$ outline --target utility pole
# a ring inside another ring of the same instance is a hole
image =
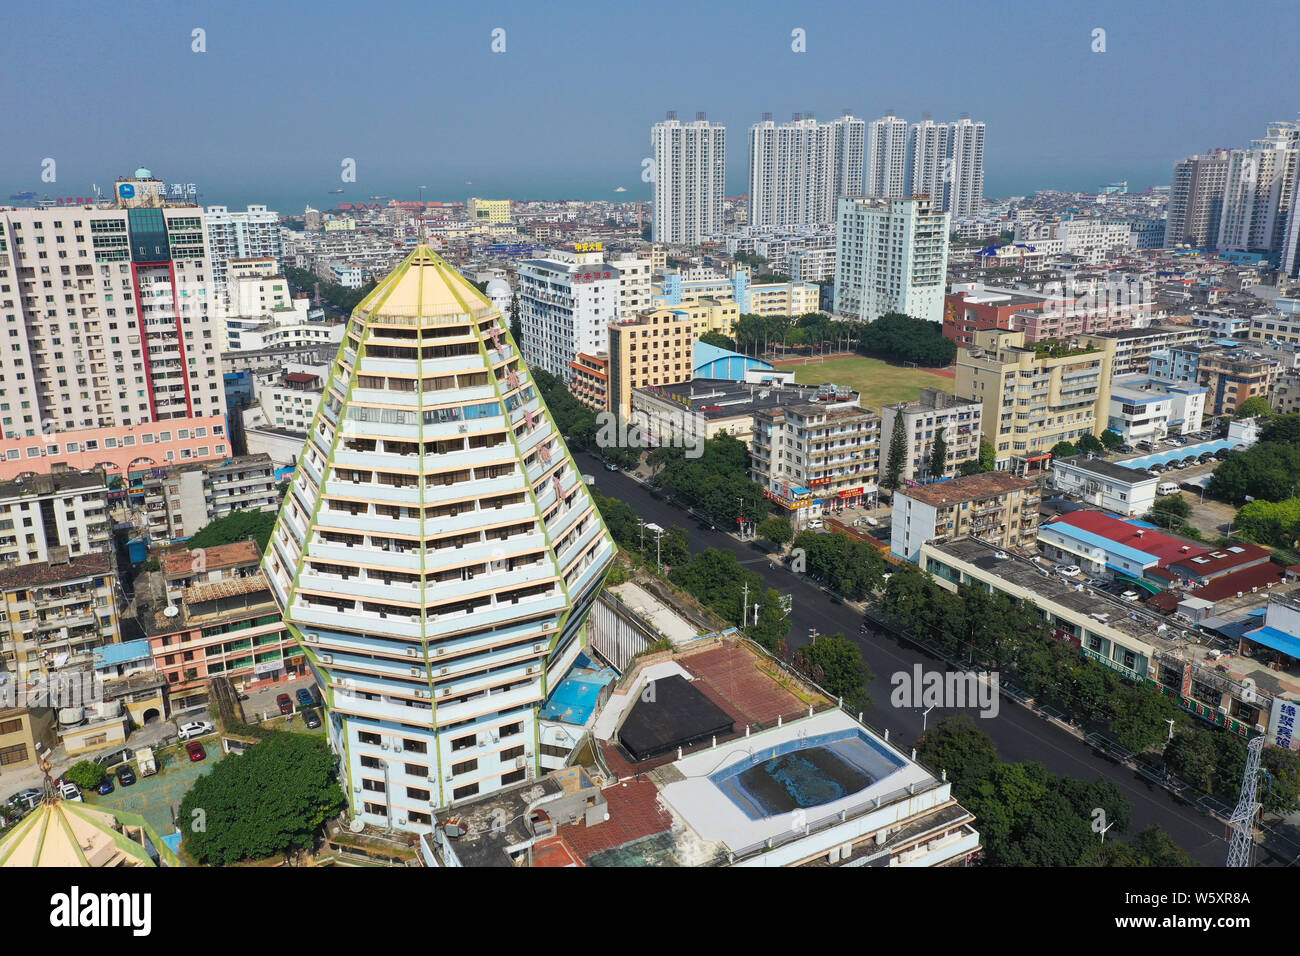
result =
[[[747,581],[742,587],[743,604],[742,607],[742,627],[748,619],[748,605],[747,601],[749,588]]]

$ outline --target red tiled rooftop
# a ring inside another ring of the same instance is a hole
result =
[[[1194,561],[1192,555],[1181,556],[1178,560],[1169,562],[1171,566],[1191,577],[1210,578],[1226,574],[1233,568],[1240,568],[1268,560],[1271,552],[1259,546],[1243,542],[1236,542],[1227,546],[1203,552],[1204,561]]]
[[[563,838],[556,836],[539,842],[533,846],[531,854],[531,867],[550,867],[585,866],[568,845]]]
[[[613,849],[654,834],[670,831],[673,821],[672,815],[659,802],[657,785],[647,780],[626,780],[601,792],[608,804],[609,819],[592,826],[582,823],[563,827],[560,834],[568,846],[583,863],[597,853]]]
[[[778,715],[788,719],[806,713],[806,707],[798,697],[783,687],[769,674],[758,669],[759,658],[742,644],[728,642],[701,652],[680,657],[677,661],[697,679],[693,685],[735,718],[737,734],[743,734],[745,725],[775,726]]]
[[[164,555],[161,560],[162,570],[166,578],[170,578],[188,573],[249,564],[260,564],[262,555],[254,541],[241,541],[228,544]]]
[[[1264,589],[1270,584],[1277,584],[1283,580],[1283,570],[1277,565],[1270,562],[1223,575],[1203,587],[1190,592],[1191,596],[1214,602],[1236,597],[1237,593],[1250,593],[1252,588]]]
[[[1114,542],[1153,555],[1162,567],[1180,559],[1186,560],[1206,552],[1205,548],[1197,543],[1165,534],[1157,530],[1139,527],[1129,522],[1096,511],[1078,510],[1062,516],[1057,521],[1097,534]]]
[[[952,504],[981,499],[1034,488],[1037,483],[1031,479],[1023,478],[1010,473],[994,471],[980,474],[958,477],[948,481],[924,486],[900,489],[898,494],[919,502],[936,507],[945,507]]]

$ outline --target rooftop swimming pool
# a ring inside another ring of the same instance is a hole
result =
[[[827,804],[863,790],[904,766],[904,761],[860,731],[845,730],[789,741],[757,752],[710,775],[710,780],[752,820]]]

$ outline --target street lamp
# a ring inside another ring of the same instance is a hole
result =
[[[936,705],[932,705],[923,712],[923,724],[922,731],[924,735],[927,727],[928,718],[928,714],[933,710]]]

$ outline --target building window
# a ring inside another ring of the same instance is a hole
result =
[[[462,787],[453,790],[453,800],[459,800],[476,795],[479,791],[479,783],[475,783]]]

